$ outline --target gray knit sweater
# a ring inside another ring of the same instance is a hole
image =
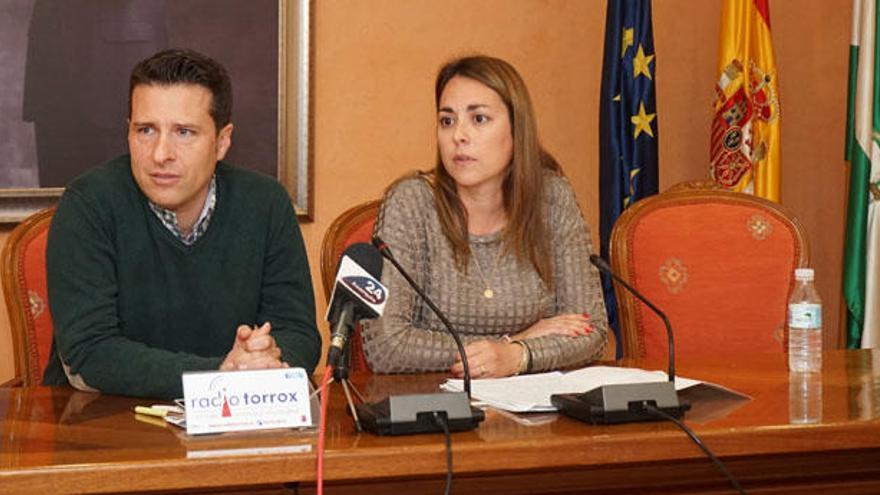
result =
[[[545,208],[552,252],[546,254],[553,259],[555,291],[549,292],[530,263],[520,264],[512,253],[501,256],[501,233],[470,237],[470,250],[482,270],[483,278],[474,260],[470,260],[465,274],[456,268],[451,246],[441,229],[430,184],[425,179],[415,177],[399,183],[387,194],[375,229],[399,260],[460,333],[465,344],[482,339],[500,340],[503,336],[525,330],[540,319],[567,313],[588,313],[595,330],[584,337],[548,336],[524,340],[532,355],[531,372],[543,371],[583,365],[600,357],[607,340],[607,322],[598,273],[587,260],[592,250],[589,230],[584,221],[569,183],[561,176],[548,172],[545,176]],[[371,369],[378,373],[445,371],[453,364],[457,351],[453,340],[440,321],[389,263],[385,263],[382,280],[390,292],[383,317],[363,324],[364,351]],[[494,297],[483,297],[487,284],[493,289]]]

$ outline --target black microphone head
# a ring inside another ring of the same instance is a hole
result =
[[[611,269],[607,262],[602,258],[595,254],[591,254],[589,257],[591,263],[597,267],[606,270],[611,271]]]
[[[340,265],[342,260],[346,255],[376,279],[381,279],[383,263],[383,257],[376,248],[369,244],[361,242],[350,245],[345,250],[340,258]],[[337,274],[340,267],[338,263],[337,268]]]
[[[383,259],[378,250],[369,244],[361,242],[348,246],[341,256],[337,266],[336,279],[328,310],[327,319],[334,325],[338,322],[345,307],[353,305],[352,319],[375,318],[381,314],[381,310],[377,311],[372,305],[382,304],[387,296],[387,292],[381,285]],[[343,273],[343,262],[346,258],[350,259]],[[368,276],[363,276],[363,271]]]

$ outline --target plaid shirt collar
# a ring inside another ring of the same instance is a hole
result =
[[[207,229],[216,206],[216,173],[212,178],[209,187],[205,203],[199,217],[190,233],[186,235],[182,233],[178,225],[176,212],[163,208],[148,200],[149,206],[166,228],[177,238],[187,246],[193,245],[197,240],[203,236]]]

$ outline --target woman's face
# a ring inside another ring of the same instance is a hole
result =
[[[439,100],[437,133],[439,151],[444,168],[455,181],[459,192],[483,192],[490,194],[500,191],[512,157],[513,143],[512,130],[507,108],[499,95],[483,83],[467,77],[455,76],[446,85]]]

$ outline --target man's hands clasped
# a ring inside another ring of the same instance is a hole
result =
[[[277,345],[274,338],[270,335],[271,324],[267,322],[259,327],[252,327],[245,325],[240,325],[237,330],[234,344],[221,365],[219,369],[223,371],[254,369],[288,368],[289,364],[281,360],[281,350]]]

